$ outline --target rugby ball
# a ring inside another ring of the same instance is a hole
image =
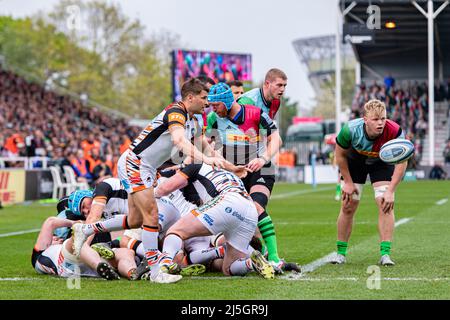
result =
[[[391,164],[396,164],[401,163],[409,159],[414,153],[415,148],[411,141],[404,139],[397,138],[399,139],[394,139],[387,142],[381,147],[379,154],[380,159],[385,162]]]

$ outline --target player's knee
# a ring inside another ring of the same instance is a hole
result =
[[[266,207],[268,202],[268,198],[267,195],[261,192],[255,192],[250,195],[252,199],[257,205],[258,212],[260,211],[259,209],[262,208],[263,212],[264,211]],[[260,208],[258,208],[258,204],[260,207]]]
[[[348,216],[352,216],[354,215],[356,210],[356,207],[353,200],[352,202],[351,200],[350,204],[346,205],[343,205],[341,210],[343,214]]]

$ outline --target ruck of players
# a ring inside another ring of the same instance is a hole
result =
[[[289,272],[301,273],[301,267],[294,261],[287,261],[279,255],[276,224],[272,220],[268,205],[275,182],[274,158],[283,144],[275,120],[288,79],[284,72],[275,68],[268,71],[262,86],[243,93],[242,83],[235,81],[228,84],[205,78],[191,78],[181,86],[181,99],[165,107],[134,139],[117,163],[118,178],[108,178],[96,184],[93,190],[78,190],[61,199],[57,206],[57,214],[44,222],[32,253],[32,265],[38,273],[67,277],[75,275],[116,280],[122,278],[160,283],[175,283],[186,277],[197,276],[207,272],[221,272],[226,276],[243,276],[254,273],[266,279],[273,279],[278,275]],[[342,203],[337,224],[337,253],[330,263],[345,264],[353,219],[361,197],[362,187],[369,175],[375,194],[375,200],[379,209],[380,265],[395,265],[390,255],[394,224],[394,192],[405,171],[405,163],[389,164],[380,160],[378,154],[382,145],[391,140],[404,137],[401,128],[387,118],[384,104],[376,99],[366,103],[364,118],[349,121],[337,136],[336,161],[341,175]],[[205,107],[213,110],[206,116]]]
[[[65,277],[73,275],[113,279],[146,280],[158,283],[172,283],[181,280],[183,276],[194,276],[210,271],[221,272],[227,276],[242,276],[255,272],[267,280],[285,272],[302,272],[298,263],[286,261],[279,256],[275,227],[266,208],[276,179],[272,162],[282,143],[274,119],[287,83],[287,76],[280,69],[270,69],[263,85],[242,95],[242,83],[214,83],[212,79],[192,78],[185,82],[181,89],[182,99],[167,106],[145,127],[118,160],[118,178],[110,178],[97,183],[93,190],[78,190],[61,199],[57,206],[58,215],[46,219],[33,249],[32,264],[37,272]],[[205,110],[209,105],[214,109],[206,118]]]

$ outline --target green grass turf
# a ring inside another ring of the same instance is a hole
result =
[[[170,285],[161,285],[145,282],[131,282],[124,280],[112,282],[95,279],[81,279],[81,289],[68,289],[66,280],[37,274],[31,267],[30,254],[38,233],[32,233],[0,238],[0,299],[186,299],[386,299],[450,299],[450,201],[438,206],[437,201],[450,198],[450,182],[402,182],[396,193],[396,220],[409,217],[413,220],[396,228],[392,256],[397,265],[391,268],[381,267],[381,290],[369,290],[366,285],[368,266],[377,264],[379,257],[377,226],[377,215],[371,187],[366,185],[356,217],[346,265],[325,265],[301,278],[288,279],[284,277],[269,281],[255,276],[227,278],[215,273],[192,279],[186,278],[178,283]],[[278,184],[268,208],[276,227],[280,257],[305,265],[335,250],[336,230],[335,224],[339,208],[338,202],[334,201],[334,185],[319,185],[315,190],[309,185]],[[0,210],[0,234],[38,228],[45,218],[56,213],[54,206],[44,206],[35,204],[27,206],[19,205]],[[6,278],[19,278],[19,281],[5,281]]]

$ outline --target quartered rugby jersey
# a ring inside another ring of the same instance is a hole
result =
[[[393,139],[400,138],[404,138],[404,134],[400,126],[392,120],[387,119],[386,124],[382,133],[380,136],[374,139],[370,139],[367,135],[363,118],[359,118],[350,121],[342,127],[342,128],[336,139],[337,144],[345,149],[352,147],[357,153],[370,158],[377,158],[382,145]]]
[[[230,191],[239,192],[246,192],[245,188],[241,180],[237,176],[230,172],[221,169],[217,170],[213,169],[210,165],[203,163],[201,164],[191,164],[182,169],[179,173],[183,175],[189,182],[193,184],[204,204],[205,203],[216,196]]]
[[[270,136],[277,128],[275,124],[269,116],[260,109],[251,105],[241,105],[240,111],[233,120],[219,117],[215,112],[211,112],[208,116],[208,134],[215,136],[217,130],[223,146],[223,155],[225,159],[237,165],[243,165],[247,164],[252,160],[256,158],[265,151],[265,136]],[[260,134],[260,128],[266,131],[265,135]]]
[[[198,129],[195,118],[191,118],[182,102],[178,102],[172,104],[167,107],[155,118],[151,122],[139,135],[128,148],[142,161],[156,169],[173,156],[177,158],[178,150],[173,143],[170,135],[169,128],[173,126],[180,126],[185,128],[185,137],[189,140],[194,137]]]
[[[126,191],[118,178],[110,178],[104,180],[95,186],[93,193],[93,197],[94,201],[98,199],[106,200],[106,205],[103,210],[103,218],[107,219],[111,217],[116,214],[128,214],[128,195]]]
[[[254,105],[258,107],[270,116],[271,119],[274,119],[278,110],[280,106],[280,99],[275,99],[271,102],[266,101],[264,97],[262,88],[255,88],[250,90],[242,95],[238,100],[239,103],[242,104]]]

